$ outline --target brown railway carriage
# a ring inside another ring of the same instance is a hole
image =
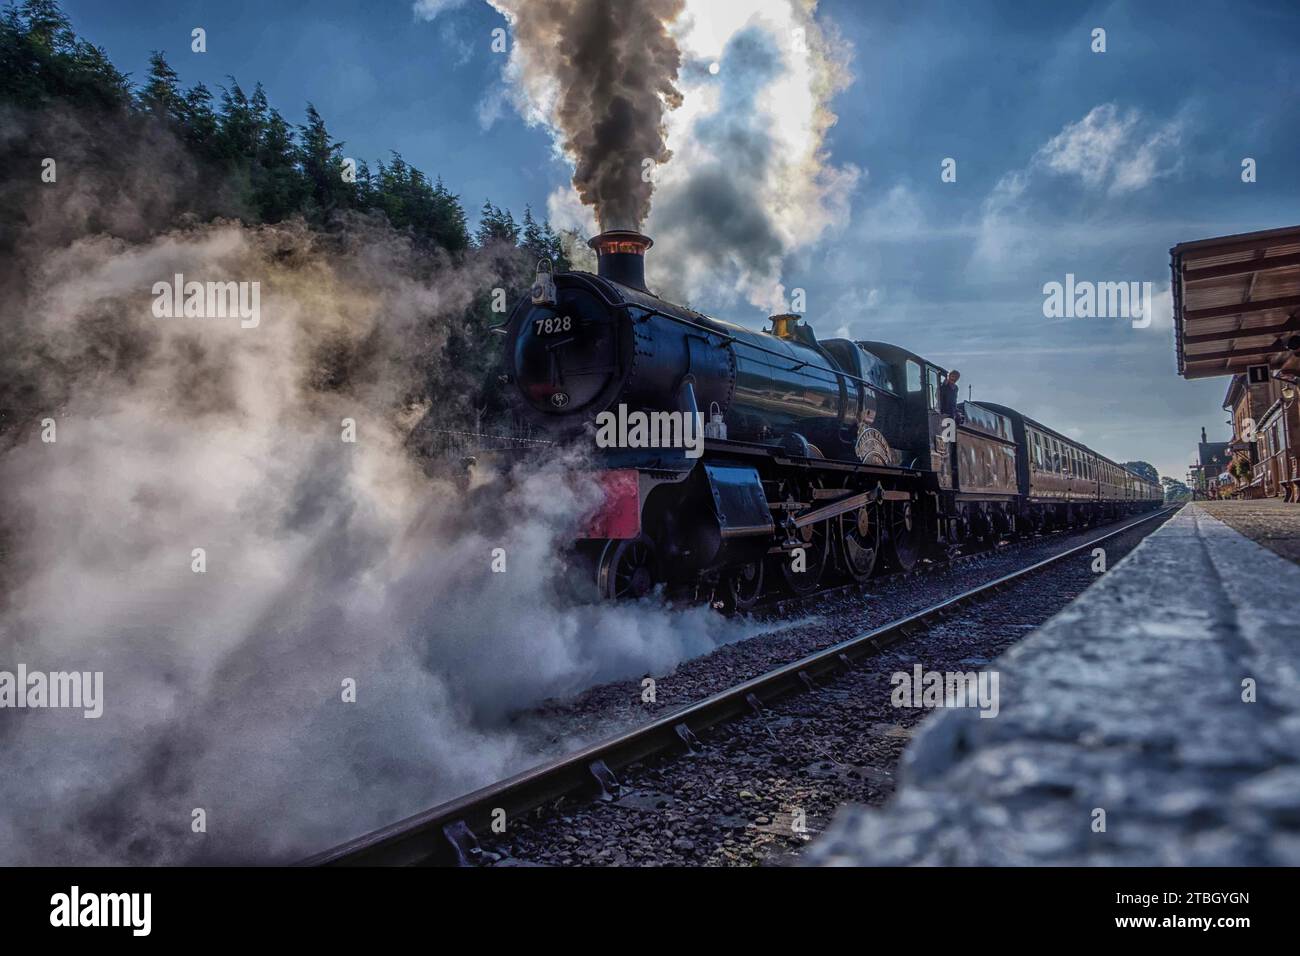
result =
[[[1017,481],[1020,498],[1020,521],[1036,528],[1061,527],[1114,518],[1142,510],[1164,499],[1161,488],[1091,449],[1008,407],[990,403],[979,403],[1010,421],[1018,452]]]
[[[1162,499],[1162,490],[1082,444],[1006,406],[983,402],[963,402],[954,431],[945,433],[945,417],[940,410],[939,387],[947,370],[915,353],[883,341],[856,342],[862,351],[880,357],[900,372],[893,391],[901,398],[901,413],[892,430],[902,461],[932,471],[937,487],[937,540],[955,543],[968,538],[986,539],[1013,532],[1066,527],[1118,517],[1147,508]]]
[[[956,446],[950,481],[953,493],[951,508],[952,522],[946,533],[950,541],[970,535],[981,538],[1007,534],[1015,529],[1018,499],[1017,450],[1012,422],[1007,416],[972,402],[960,403],[960,413],[955,431]]]

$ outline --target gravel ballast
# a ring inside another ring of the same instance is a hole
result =
[[[893,647],[808,692],[787,697],[763,713],[721,725],[701,735],[701,753],[665,755],[625,768],[619,800],[607,803],[570,799],[508,822],[504,834],[479,834],[486,861],[496,865],[750,865],[798,853],[843,801],[879,806],[893,792],[895,769],[903,748],[928,710],[891,705],[891,674],[912,672],[917,663],[926,671],[976,672],[1066,606],[1097,579],[1087,553],[1039,573]],[[945,599],[1066,550],[1101,532],[1042,539],[932,574],[889,578],[867,593],[827,598],[790,623],[772,622],[769,631],[679,665],[671,674],[655,675],[655,702],[644,702],[641,679],[601,685],[567,702],[555,702],[519,717],[520,731],[534,736],[541,750],[563,750],[632,727],[815,651],[933,605]],[[1160,522],[1152,520],[1104,544],[1107,566],[1112,566]]]

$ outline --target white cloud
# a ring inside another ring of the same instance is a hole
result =
[[[414,13],[418,18],[430,21],[434,20],[439,14],[464,6],[469,0],[414,0],[412,7]]]
[[[1154,330],[1168,330],[1173,328],[1173,313],[1172,292],[1170,283],[1166,282],[1158,291],[1153,291],[1149,305],[1151,316],[1151,322],[1148,328]]]
[[[474,52],[474,47],[462,34],[456,20],[445,20],[440,31],[440,38],[443,44],[454,53],[451,61],[453,68],[458,68],[463,66],[471,60]]]
[[[481,130],[486,132],[502,117],[509,94],[508,90],[500,83],[496,83],[487,90],[479,101],[476,108],[478,122]]]
[[[1077,176],[1089,189],[1105,188],[1109,194],[1116,195],[1144,188],[1155,180],[1176,171],[1183,124],[1178,118],[1153,128],[1136,108],[1121,112],[1114,103],[1096,106],[1081,120],[1067,125],[1035,154],[1029,169],[1044,168],[1055,173]]]
[[[1059,221],[1042,228],[1031,215],[1037,188],[1047,184],[1059,192],[1063,180],[1077,180],[1088,193],[1116,197],[1134,193],[1178,171],[1185,123],[1181,116],[1157,123],[1136,108],[1122,111],[1112,102],[1093,107],[1082,119],[1067,124],[1034,153],[1025,167],[1004,174],[983,202],[973,261],[982,267],[1032,253],[1040,247],[1047,227],[1056,238],[1064,225]]]

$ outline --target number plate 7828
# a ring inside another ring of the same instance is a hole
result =
[[[569,315],[534,319],[534,335],[548,335],[571,331],[574,326],[573,321]]]

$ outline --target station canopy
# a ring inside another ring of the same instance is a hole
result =
[[[1293,368],[1297,363],[1296,353],[1288,351],[1284,343],[1300,334],[1300,226],[1180,243],[1171,249],[1174,322],[1179,373],[1188,379],[1237,374],[1254,365]]]

